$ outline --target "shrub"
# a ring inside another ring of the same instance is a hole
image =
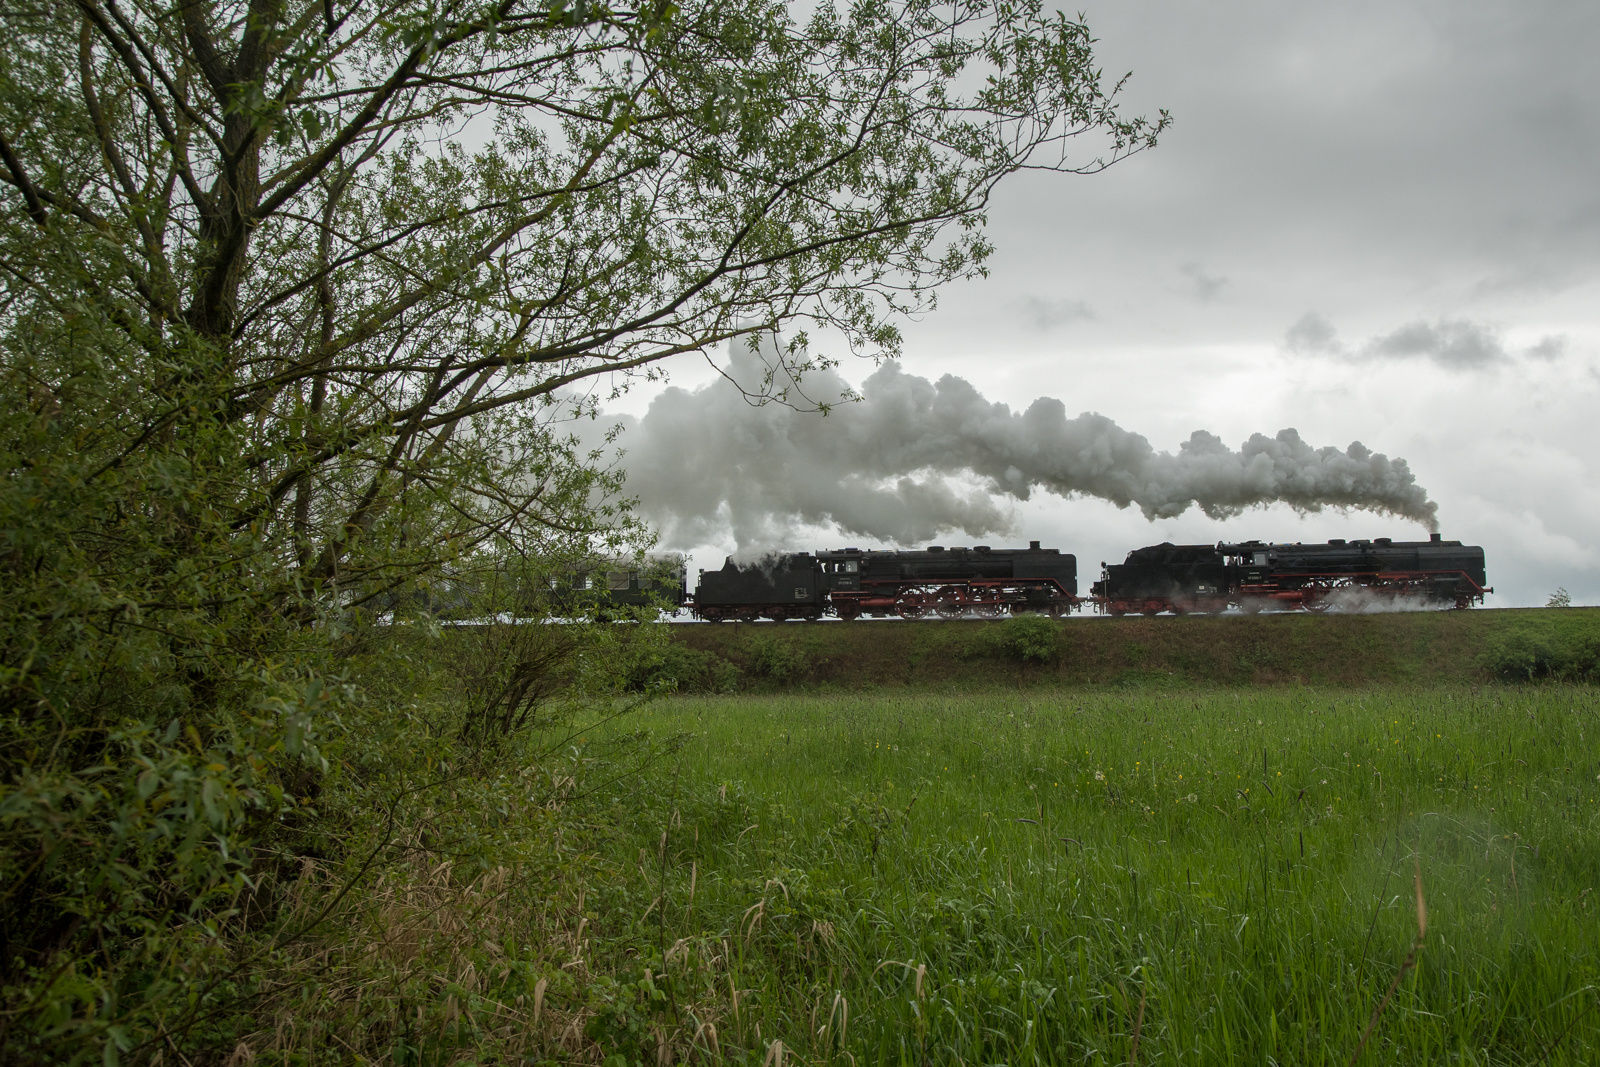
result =
[[[810,656],[792,640],[785,640],[775,636],[763,634],[752,634],[745,640],[743,649],[750,671],[759,676],[778,682],[784,682],[803,678],[812,668]]]
[[[712,652],[699,651],[676,641],[668,640],[648,656],[641,658],[629,675],[629,690],[636,692],[657,691],[691,693],[730,693],[737,690],[742,672],[736,665]]]
[[[1481,664],[1493,676],[1506,681],[1600,681],[1600,632],[1580,625],[1541,625],[1528,622],[1495,638],[1480,659]]]
[[[1001,623],[997,628],[997,642],[1001,651],[1011,658],[1024,662],[1048,663],[1057,660],[1060,650],[1059,644],[1060,630],[1059,625],[1046,618],[1038,615],[1021,615]]]
[[[1029,614],[1014,617],[1002,622],[974,627],[970,630],[944,632],[942,628],[929,628],[935,643],[927,650],[929,654],[948,654],[964,660],[991,659],[1006,659],[1026,663],[1049,663],[1058,660],[1060,652],[1058,624],[1040,615]]]

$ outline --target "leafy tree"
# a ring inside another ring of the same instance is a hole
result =
[[[938,285],[983,271],[983,212],[1000,179],[1024,167],[1087,174],[1152,144],[1166,122],[1123,117],[1095,65],[1088,28],[1037,4],[868,0],[795,20],[780,2],[613,7],[583,0],[185,0],[83,0],[6,9],[7,47],[0,55],[0,583],[0,760],[1,1038],[74,1055],[150,1055],[236,984],[242,957],[223,948],[230,917],[245,914],[268,861],[297,863],[331,767],[364,774],[360,701],[349,684],[373,611],[403,611],[419,587],[648,542],[617,497],[617,479],[565,439],[558,417],[682,354],[794,323],[832,328],[865,351],[896,351],[895,317],[930,306]],[[587,682],[599,693],[627,674],[621,657],[590,657],[617,667]]]

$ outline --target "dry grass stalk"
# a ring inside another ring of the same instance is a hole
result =
[[[1139,1051],[1143,1017],[1145,1013],[1147,989],[1141,982],[1141,994],[1133,1029],[1129,1063],[1131,1067],[1137,1067],[1139,1056]]]
[[[841,1049],[846,1041],[849,1017],[849,1006],[848,1002],[841,992],[836,992],[829,1014],[825,1029],[832,1026],[835,1017],[839,1018],[839,1027],[836,1032],[838,1036],[838,1044]]]
[[[1416,860],[1415,881],[1417,933],[1410,950],[1402,963],[1385,995],[1371,1016],[1349,1061],[1351,1067],[1358,1061],[1372,1033],[1405,975],[1415,964],[1419,953],[1425,941],[1427,922],[1426,907],[1420,873],[1420,857]]]

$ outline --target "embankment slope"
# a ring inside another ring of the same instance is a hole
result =
[[[1306,685],[1443,684],[1550,679],[1580,682],[1600,681],[1600,607],[1337,615],[1280,614],[1255,616],[1122,618],[1086,617],[1057,622],[1035,616],[1002,621],[705,624],[675,626],[666,671],[689,691],[1100,685]]]

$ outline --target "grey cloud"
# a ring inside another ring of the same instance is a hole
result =
[[[1526,354],[1531,358],[1543,360],[1554,360],[1565,354],[1568,342],[1564,335],[1549,335],[1528,349]]]
[[[1299,355],[1329,357],[1355,362],[1424,359],[1449,370],[1474,370],[1511,363],[1515,358],[1493,327],[1463,319],[1441,319],[1431,324],[1419,319],[1352,348],[1341,341],[1332,323],[1315,312],[1308,312],[1287,330],[1284,341],[1285,349]],[[1522,352],[1525,357],[1546,360],[1556,359],[1566,351],[1566,337],[1552,334]]]
[[[686,548],[721,541],[730,533],[743,550],[778,544],[794,526],[835,524],[846,532],[901,543],[923,541],[944,530],[961,530],[974,536],[1007,531],[1013,520],[1001,500],[1026,501],[1035,490],[1102,498],[1123,507],[1136,505],[1148,519],[1178,516],[1194,505],[1216,519],[1279,501],[1310,513],[1327,507],[1367,509],[1433,525],[1436,508],[1402,459],[1390,459],[1355,442],[1346,449],[1312,447],[1292,429],[1252,436],[1236,451],[1208,432],[1198,430],[1174,453],[1155,450],[1146,438],[1092,412],[1069,418],[1061,400],[1040,397],[1020,412],[987,400],[966,380],[948,374],[933,382],[887,362],[864,382],[859,402],[837,405],[827,416],[775,406],[755,407],[726,379],[692,391],[671,387],[657,396],[642,419],[626,419],[621,441],[628,486],[669,547]],[[726,372],[733,381],[760,382],[767,368],[762,356],[737,345]],[[843,396],[850,386],[834,371],[806,376],[808,396]]]
[[[1125,246],[1140,247],[1153,239],[1203,261],[1272,258],[1274,269],[1295,271],[1309,259],[1347,263],[1403,276],[1419,267],[1436,279],[1462,267],[1462,278],[1536,276],[1536,283],[1561,285],[1593,276],[1600,217],[1592,183],[1600,147],[1600,82],[1582,72],[1600,24],[1600,7],[1563,0],[1529,0],[1516,6],[1472,0],[1396,5],[1367,0],[1337,5],[1284,5],[1262,0],[1229,0],[1203,5],[1153,0],[1142,4],[1091,3],[1086,6],[1108,69],[1132,70],[1131,94],[1140,105],[1173,107],[1179,119],[1172,134],[1141,164],[1169,175],[1158,198],[1142,197],[1123,215],[1092,214]],[[1115,179],[1075,192],[1075,199],[1120,197]]]
[[[1191,261],[1182,265],[1180,270],[1192,283],[1194,295],[1203,302],[1209,302],[1218,298],[1226,287],[1232,283],[1227,277],[1207,273],[1199,263]]]
[[[1368,359],[1399,358],[1426,358],[1443,367],[1451,369],[1475,369],[1508,362],[1510,358],[1496,332],[1484,326],[1463,320],[1441,320],[1432,325],[1419,321],[1406,324],[1389,334],[1369,341],[1361,350],[1362,357]]]
[[[1039,331],[1045,331],[1076,321],[1096,318],[1093,311],[1085,301],[1068,298],[1047,299],[1037,296],[1029,296],[1021,301],[1021,308],[1025,315]]]
[[[1308,312],[1290,328],[1286,334],[1285,345],[1290,351],[1305,355],[1344,355],[1344,349],[1337,336],[1337,331],[1328,320],[1314,312]]]

